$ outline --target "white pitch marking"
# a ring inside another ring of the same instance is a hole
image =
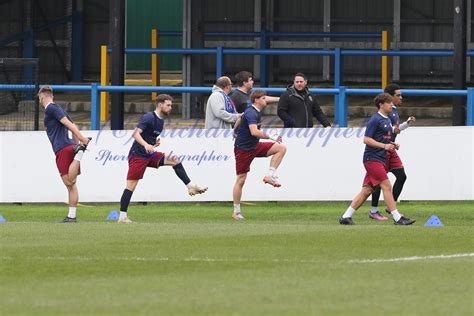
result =
[[[283,258],[279,259],[262,260],[256,259],[231,258],[227,259],[223,258],[195,257],[180,258],[158,257],[154,258],[138,257],[120,257],[116,258],[107,258],[106,260],[154,262],[177,262],[181,261],[188,262],[239,262],[243,263],[260,262],[286,263],[303,264],[318,264],[322,261],[312,260],[296,260]],[[405,257],[386,259],[363,259],[349,260],[348,263],[376,263],[401,262],[425,260],[448,259],[467,257],[474,257],[474,253],[464,253],[462,254],[443,255],[421,256]],[[70,257],[58,256],[48,256],[44,257],[38,256],[31,257],[36,260],[83,261],[90,261],[105,260],[102,258],[75,256]],[[1,256],[0,260],[14,260],[14,257],[6,256]]]
[[[354,260],[350,260],[349,263],[375,263],[398,262],[412,261],[425,260],[448,259],[467,257],[474,257],[474,253],[464,253],[462,254],[443,255],[421,256],[405,257],[386,259],[368,259]]]

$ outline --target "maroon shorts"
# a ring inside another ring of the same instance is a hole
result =
[[[393,169],[399,169],[404,168],[403,164],[396,150],[395,149],[387,152],[388,169],[389,171]]]
[[[164,153],[160,152],[155,152],[151,157],[147,158],[137,156],[130,154],[128,157],[129,168],[127,176],[127,180],[138,180],[142,179],[144,174],[147,167],[158,168],[158,163],[159,165],[160,160],[164,158]]]
[[[70,164],[71,164],[74,159],[75,155],[74,151],[73,150],[75,146],[76,145],[72,144],[61,149],[55,153],[56,157],[56,164],[61,177],[68,174]],[[80,174],[80,169],[79,167],[79,173],[77,174]]]
[[[254,150],[249,151],[245,151],[240,149],[236,147],[234,149],[235,158],[236,162],[236,171],[237,175],[247,173],[250,171],[250,166],[252,162],[255,157],[266,157],[269,150],[273,145],[273,142],[259,142]]]
[[[375,161],[368,161],[364,163],[364,166],[367,172],[364,179],[363,184],[363,186],[369,186],[373,188],[378,185],[383,181],[387,179],[388,179],[387,172],[388,172],[387,165],[382,163],[383,162]]]

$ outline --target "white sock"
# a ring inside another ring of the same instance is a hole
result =
[[[240,213],[240,204],[234,204],[234,213]]]
[[[188,189],[190,189],[195,185],[191,182],[190,182],[186,185]]]
[[[69,207],[68,217],[71,218],[76,218],[76,207]]]
[[[119,218],[122,219],[127,217],[127,212],[120,211],[120,213]]]
[[[273,167],[269,167],[267,174],[268,177],[272,178],[274,176],[276,169]]]
[[[352,217],[352,216],[355,212],[356,210],[350,206],[349,206],[346,211],[342,216],[344,218],[348,218]]]
[[[79,161],[81,161],[82,157],[83,157],[84,151],[80,150],[82,151],[77,152],[74,158],[74,160]]]
[[[396,209],[392,211],[391,212],[391,213],[393,217],[394,220],[397,221],[401,218],[401,216],[397,209]]]
[[[370,213],[374,214],[377,213],[378,210],[377,207],[372,206],[370,212]]]

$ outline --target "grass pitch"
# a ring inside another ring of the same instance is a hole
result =
[[[474,241],[473,236],[474,208],[471,202],[445,203],[401,203],[401,212],[418,220],[410,227],[393,226],[392,222],[377,222],[367,218],[367,206],[360,209],[354,217],[357,227],[340,226],[337,220],[346,208],[347,203],[268,203],[241,206],[247,221],[235,222],[230,220],[231,203],[177,204],[132,204],[128,212],[136,224],[122,225],[105,221],[107,214],[118,206],[101,204],[78,208],[78,224],[57,224],[67,213],[66,205],[0,205],[0,212],[8,221],[0,224],[0,314],[69,315],[122,315],[139,314],[164,315],[470,315],[474,313]],[[424,222],[434,213],[440,218],[445,227],[423,227]]]

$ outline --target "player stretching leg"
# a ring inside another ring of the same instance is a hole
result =
[[[182,181],[187,186],[189,195],[194,195],[204,193],[208,187],[201,187],[191,182],[181,162],[176,158],[166,157],[165,153],[156,151],[160,143],[159,136],[163,130],[164,124],[164,118],[169,115],[172,109],[172,97],[166,94],[160,94],[156,99],[156,107],[155,111],[146,113],[143,115],[133,134],[135,140],[130,150],[128,159],[129,167],[127,178],[126,187],[123,192],[120,203],[120,215],[118,223],[132,223],[127,214],[128,207],[133,193],[140,179],[142,179],[147,167],[156,168],[163,166],[172,166],[176,174]]]
[[[234,210],[232,218],[236,220],[243,220],[244,218],[240,211],[240,205],[243,187],[253,159],[257,157],[267,157],[272,156],[269,169],[266,176],[263,178],[263,182],[271,185],[277,188],[281,186],[275,174],[276,170],[280,164],[286,152],[286,147],[281,142],[281,136],[269,135],[260,130],[261,124],[261,112],[266,106],[266,93],[261,90],[257,90],[251,94],[252,106],[247,108],[241,118],[240,123],[236,130],[236,138],[234,146],[237,178],[233,190],[233,196]],[[270,139],[276,142],[259,142],[260,139]]]
[[[367,199],[374,190],[375,187],[379,185],[384,195],[384,201],[394,220],[394,224],[399,225],[412,225],[415,221],[401,215],[396,208],[396,203],[393,197],[391,184],[387,176],[387,166],[389,157],[387,157],[392,150],[400,148],[398,144],[392,142],[392,135],[393,131],[391,122],[388,116],[392,109],[392,98],[387,92],[376,96],[374,102],[379,111],[371,117],[368,123],[364,138],[364,142],[366,146],[363,159],[365,168],[367,172],[363,183],[363,187],[361,191],[354,199],[346,211],[339,220],[340,224],[347,225],[355,225],[351,217],[355,212]]]
[[[87,146],[91,138],[87,138],[83,136],[68,114],[58,105],[54,103],[53,98],[54,98],[52,88],[48,86],[44,86],[38,91],[39,102],[44,107],[45,111],[44,123],[47,135],[51,143],[56,156],[56,164],[62,180],[68,190],[69,212],[62,222],[67,223],[76,223],[76,209],[78,202],[78,191],[76,183],[77,176],[80,174],[80,162]],[[73,133],[74,141],[68,137],[68,129]]]

